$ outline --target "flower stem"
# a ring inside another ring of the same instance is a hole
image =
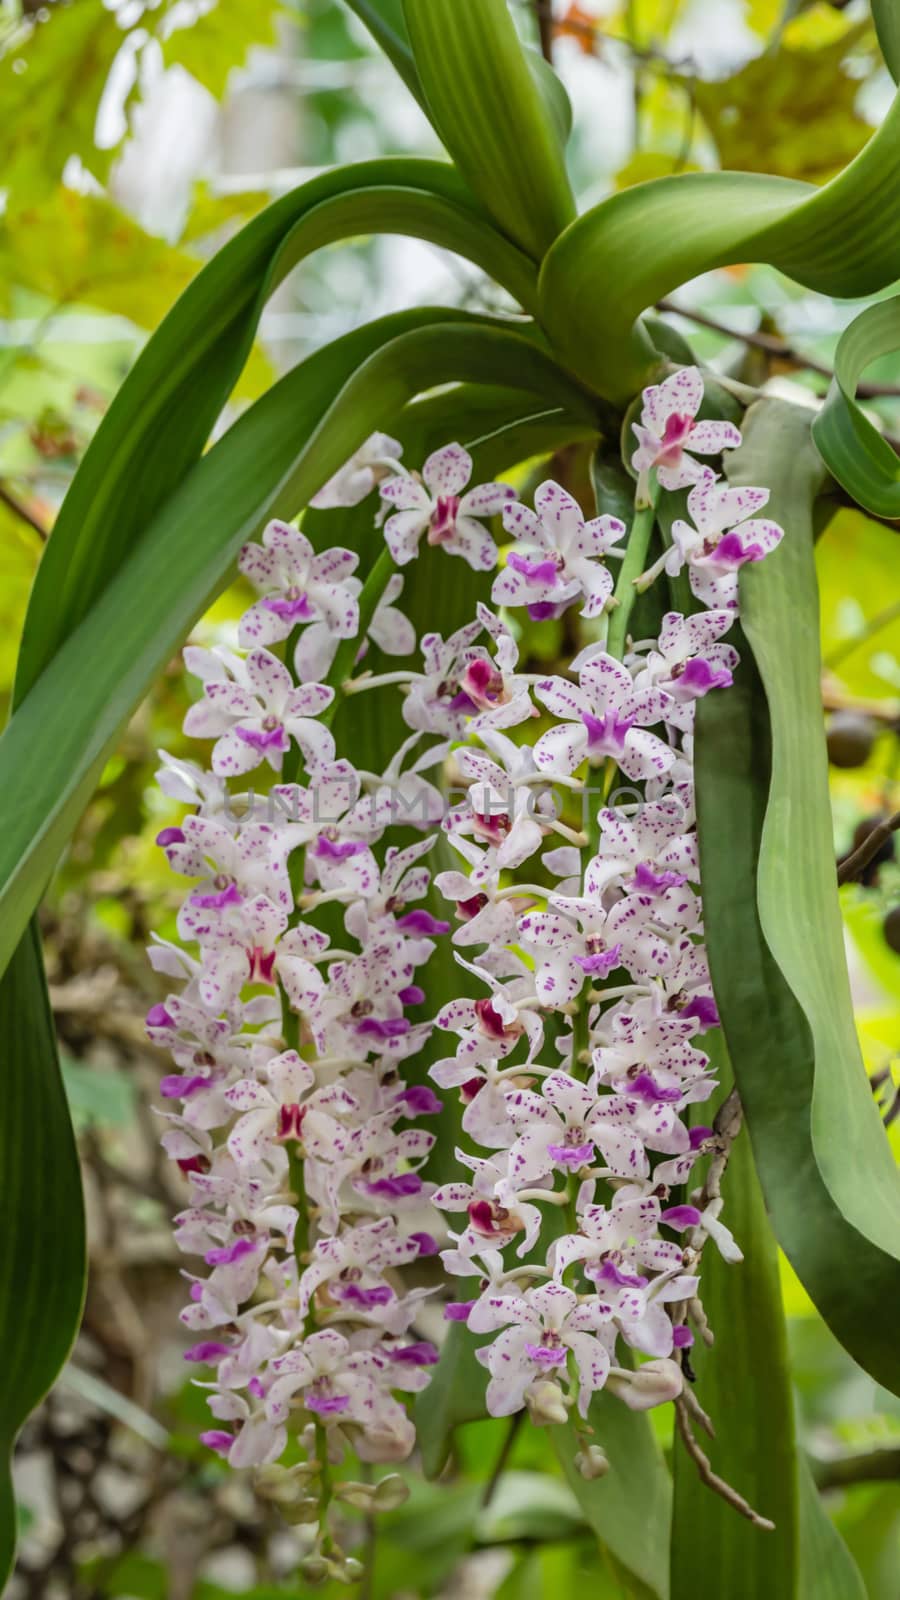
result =
[[[336,688],[335,699],[323,714],[321,720],[324,725],[330,726],[338,707],[342,702],[341,686],[348,680],[357,656],[360,643],[364,639],[375,611],[395,570],[395,565],[388,549],[384,546],[369,573],[359,597],[359,629],[356,637],[342,641],[336,653],[328,679],[329,683]]]
[[[635,506],[635,513],[627,546],[614,593],[616,604],[610,617],[607,639],[607,653],[620,661],[624,654],[628,625],[636,596],[635,581],[643,571],[655,521],[660,489],[654,473],[648,486],[649,503]]]

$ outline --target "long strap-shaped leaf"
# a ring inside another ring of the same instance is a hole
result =
[[[392,159],[366,163],[323,175],[270,206],[227,244],[188,287],[147,345],[110,407],[70,488],[37,575],[26,620],[17,674],[16,701],[20,701],[58,646],[98,597],[155,513],[199,456],[243,365],[267,297],[302,257],[335,239],[378,230],[416,233],[476,260],[518,296],[530,298],[531,269],[523,256],[491,227],[453,169],[438,162]]]
[[[900,11],[895,0],[872,0],[872,12],[881,49],[886,63],[895,83],[900,82]]]
[[[878,516],[900,520],[900,461],[892,448],[856,402],[856,387],[865,368],[877,357],[900,349],[900,298],[893,298],[870,307],[851,323],[839,340],[835,360],[835,378],[822,411],[815,416],[812,427],[813,438],[829,470],[860,505]]]
[[[193,622],[222,585],[241,544],[272,514],[294,514],[379,423],[424,389],[455,380],[515,386],[535,397],[535,408],[563,404],[576,418],[591,414],[579,390],[528,340],[486,320],[428,310],[401,314],[353,333],[291,372],[247,412],[200,463],[146,531],[76,631],[66,640],[18,709],[0,741],[3,827],[0,836],[0,970],[8,959],[87,798],[97,772],[119,729]]]
[[[705,1250],[702,1271],[702,1302],[716,1340],[711,1347],[699,1342],[691,1356],[696,1374],[695,1395],[714,1423],[715,1439],[697,1435],[716,1472],[760,1513],[775,1522],[774,1532],[762,1531],[740,1518],[736,1510],[702,1483],[696,1466],[677,1437],[673,1455],[675,1487],[671,1557],[671,1600],[716,1600],[729,1595],[770,1596],[774,1600],[864,1600],[864,1584],[819,1498],[796,1440],[793,1397],[776,1246],[769,1224],[745,1129],[734,1144],[723,1186],[729,1222],[743,1249],[743,1263],[727,1264],[710,1243]],[[718,759],[716,747],[710,751],[710,763]]]
[[[407,87],[427,113],[424,95],[413,57],[403,11],[403,0],[346,0],[350,8],[358,16],[400,75]]]
[[[0,1360],[3,1376],[0,1386],[0,1591],[11,1566],[15,1543],[15,1516],[8,1460],[19,1428],[48,1388],[68,1355],[80,1318],[84,1283],[85,1227],[78,1162],[56,1058],[55,1035],[43,974],[37,930],[31,927],[0,983],[0,1070],[2,1074],[2,1111],[0,1115],[0,1182],[4,1219],[3,1247],[0,1253]]]
[[[562,359],[589,384],[611,399],[626,400],[645,382],[660,358],[637,318],[672,289],[706,270],[736,262],[766,261],[808,287],[830,295],[854,297],[874,292],[900,277],[900,95],[859,157],[831,183],[818,190],[800,182],[742,173],[693,173],[640,185],[608,199],[573,223],[549,250],[540,275],[540,317]],[[572,316],[572,307],[590,306],[590,316]]]
[[[366,26],[373,38],[388,57],[407,87],[428,115],[429,111],[423,87],[416,68],[404,13],[403,0],[347,0],[347,4]],[[572,108],[563,85],[552,68],[536,50],[529,50],[526,54],[526,61],[536,87],[545,105],[561,145],[565,144],[572,129]]]
[[[416,69],[433,124],[461,173],[503,230],[537,260],[574,216],[575,206],[565,167],[558,112],[536,81],[514,25],[506,0],[404,0],[404,11]]]
[[[818,677],[817,607],[810,506],[821,476],[803,412],[775,401],[761,403],[748,417],[743,448],[731,471],[735,482],[767,481],[772,487],[771,511],[787,530],[782,546],[743,580],[744,662],[733,689],[700,703],[697,742],[698,819],[709,954],[714,985],[766,1202],[780,1243],[834,1333],[862,1366],[893,1392],[900,1392],[900,1362],[893,1330],[900,1312],[900,1180],[871,1096],[856,1040],[837,901]]]

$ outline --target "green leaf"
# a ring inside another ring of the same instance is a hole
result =
[[[468,193],[452,169],[437,162],[397,159],[365,163],[323,175],[271,205],[228,243],[191,283],[149,342],[127,377],[96,434],[65,499],[36,578],[23,637],[16,686],[19,701],[67,634],[81,620],[133,547],[136,538],[198,458],[248,355],[262,307],[285,274],[309,251],[361,226],[355,204],[364,190],[387,187],[396,202],[398,190],[404,190],[404,202],[430,220],[429,238],[436,239],[439,229],[434,212],[446,201],[454,237],[460,244]],[[473,208],[472,236],[495,238]],[[377,225],[389,230],[391,210],[385,206]]]
[[[728,1224],[745,1256],[742,1263],[726,1264],[710,1240],[703,1254],[700,1294],[716,1342],[710,1347],[698,1341],[691,1353],[697,1399],[710,1418],[717,1434],[711,1442],[695,1424],[693,1429],[715,1472],[776,1526],[774,1532],[759,1530],[701,1482],[697,1469],[677,1435],[673,1460],[675,1488],[671,1558],[672,1600],[717,1600],[723,1594],[795,1596],[798,1561],[797,1461],[790,1373],[776,1249],[757,1180],[747,1130],[743,1129],[734,1143],[722,1186]]]
[[[277,24],[281,8],[274,0],[257,0],[250,6],[242,0],[215,0],[210,9],[188,15],[189,19],[171,31],[167,28],[161,40],[163,60],[166,66],[180,65],[218,100],[223,97],[231,70],[243,64],[252,47],[274,45],[277,41]]]
[[[540,318],[563,362],[600,393],[626,402],[658,368],[658,356],[646,331],[636,322],[642,313],[681,284],[713,268],[739,262],[768,262],[810,289],[838,297],[864,296],[893,283],[900,269],[900,166],[895,157],[900,124],[899,96],[857,159],[830,183],[819,190],[791,180],[736,173],[694,173],[646,183],[609,198],[571,224],[549,250],[540,272]],[[572,316],[572,306],[591,305],[591,317]]]
[[[416,67],[433,124],[462,174],[504,231],[534,258],[539,260],[552,241],[572,219],[575,207],[563,157],[559,106],[550,109],[543,93],[536,89],[528,57],[519,40],[506,0],[478,0],[478,5],[451,0],[404,0],[404,10]]]
[[[800,1559],[797,1591],[799,1600],[866,1600],[867,1589],[855,1560],[824,1507],[805,1457],[801,1456],[798,1461]]]
[[[418,1446],[421,1453],[423,1469],[427,1477],[434,1478],[442,1471],[448,1456],[454,1429],[461,1424],[478,1420],[486,1416],[485,1403],[486,1373],[475,1358],[476,1343],[463,1323],[451,1323],[429,1386],[416,1398],[415,1415]]]
[[[389,416],[419,392],[451,381],[517,385],[541,406],[569,404],[575,416],[591,414],[580,393],[534,343],[503,325],[459,314],[419,309],[361,328],[299,366],[252,406],[201,461],[142,537],[76,631],[65,642],[19,706],[0,742],[0,770],[9,782],[5,794],[9,823],[0,840],[0,903],[4,911],[0,963],[8,959],[122,725],[193,622],[220,589],[241,546],[272,515],[294,515],[385,416]]]
[[[571,1537],[584,1529],[585,1520],[577,1499],[563,1482],[542,1472],[510,1470],[503,1472],[488,1506],[482,1509],[476,1521],[476,1535],[480,1542],[501,1543],[524,1539],[543,1543]]]
[[[0,1392],[0,1589],[13,1561],[15,1538],[15,1516],[8,1460],[19,1428],[50,1387],[69,1352],[80,1315],[85,1271],[85,1228],[77,1160],[57,1061],[54,1029],[41,967],[37,932],[31,929],[0,982],[0,1037],[3,1053],[3,1114],[0,1120],[0,1181],[6,1224],[0,1262],[0,1365],[4,1374]]]
[[[814,419],[812,430],[814,441],[829,470],[859,505],[879,516],[900,520],[900,458],[855,400],[857,384],[869,363],[900,348],[900,296],[872,305],[851,323],[839,340],[835,357],[835,377],[824,406]]]
[[[374,39],[387,56],[408,88],[421,105],[425,108],[424,95],[414,60],[403,10],[403,0],[347,0],[347,4],[365,25]]]
[[[767,401],[747,413],[743,446],[728,471],[734,482],[766,482],[772,489],[769,511],[788,531],[776,553],[742,577],[743,663],[729,692],[707,697],[699,706],[697,740],[698,823],[709,955],[713,982],[765,1199],[779,1242],[832,1331],[862,1366],[893,1392],[900,1390],[900,1371],[892,1329],[900,1310],[900,1180],[869,1089],[855,1036],[837,898],[820,695],[811,505],[822,474],[808,438],[808,414],[781,402]]]
[[[142,328],[156,326],[201,267],[197,258],[149,234],[103,195],[86,194],[59,187],[52,195],[36,202],[26,198],[4,215],[0,229],[0,271],[8,284],[19,284],[44,295],[59,308],[82,304],[125,316]]]
[[[863,18],[821,42],[787,36],[776,51],[757,56],[730,78],[692,83],[697,106],[714,140],[723,169],[763,172],[819,182],[829,178],[857,154],[871,133],[871,124],[858,112],[859,74],[846,70],[848,53],[871,35],[869,19]]]
[[[723,1183],[727,1220],[744,1254],[743,1263],[727,1264],[709,1242],[703,1256],[701,1296],[716,1342],[710,1347],[699,1341],[692,1352],[696,1397],[711,1419],[717,1434],[712,1442],[695,1426],[695,1432],[715,1471],[760,1513],[775,1522],[774,1532],[757,1529],[701,1482],[696,1467],[677,1436],[673,1460],[675,1488],[671,1558],[672,1600],[719,1600],[722,1594],[774,1595],[795,1600],[862,1600],[865,1591],[853,1560],[827,1514],[796,1441],[791,1376],[777,1252],[756,1173],[747,1131],[743,1129],[733,1146]]]
[[[672,1484],[647,1413],[633,1412],[611,1394],[601,1390],[592,1400],[588,1418],[594,1442],[602,1447],[611,1463],[607,1476],[590,1481],[583,1479],[573,1461],[580,1445],[574,1423],[548,1429],[564,1475],[597,1537],[625,1568],[662,1600],[669,1595],[668,1554],[672,1508]]]
[[[539,52],[530,48],[526,52],[526,61],[537,89],[543,101],[561,147],[565,146],[571,134],[573,126],[573,113],[570,99],[562,81],[552,67]]]
[[[900,12],[894,0],[872,0],[872,13],[882,53],[889,70],[895,82],[900,81]]]
[[[96,178],[105,178],[113,151],[96,149],[94,133],[100,101],[112,63],[125,37],[114,13],[99,0],[78,0],[78,4],[58,5],[38,11],[29,36],[0,59],[0,91],[5,137],[3,182],[13,196],[34,203],[53,191],[70,156],[78,156]]]

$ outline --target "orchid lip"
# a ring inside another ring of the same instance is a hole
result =
[[[281,619],[286,621],[309,620],[315,615],[307,594],[303,593],[296,598],[272,596],[265,598],[262,602],[263,607]]]
[[[587,748],[589,757],[593,758],[602,755],[619,758],[625,750],[625,741],[634,724],[634,718],[620,718],[613,711],[598,717],[585,711],[581,716],[581,720],[586,730],[588,739]]]
[[[556,585],[559,580],[559,569],[556,562],[552,559],[532,561],[525,557],[513,552],[507,557],[507,565],[531,582],[542,584]]]
[[[564,1363],[567,1359],[568,1351],[566,1347],[558,1347],[538,1346],[526,1342],[524,1349],[530,1359],[543,1366],[556,1366]]]
[[[229,906],[242,904],[244,898],[240,891],[235,883],[231,883],[225,889],[211,893],[192,893],[190,897],[190,903],[201,909],[223,909]]]
[[[365,852],[368,847],[363,841],[349,840],[342,841],[329,839],[327,835],[319,835],[313,848],[313,852],[317,857],[338,862],[348,859]]]
[[[304,1402],[308,1410],[321,1415],[328,1415],[344,1413],[349,1405],[349,1395],[319,1395],[309,1393],[304,1398]]]
[[[473,1300],[465,1302],[449,1302],[445,1304],[443,1313],[445,1320],[467,1322],[470,1314],[476,1302]]]
[[[450,924],[433,917],[428,911],[418,909],[406,913],[395,919],[395,925],[405,932],[426,935],[446,934],[449,930]]]
[[[258,751],[264,753],[269,750],[275,750],[286,751],[289,746],[289,740],[285,729],[280,724],[272,729],[262,729],[258,730],[244,727],[239,724],[233,730],[242,741]]]
[[[589,1162],[592,1158],[594,1151],[594,1146],[591,1142],[575,1146],[548,1145],[548,1153],[554,1161],[566,1166],[577,1168]]]
[[[609,973],[621,964],[621,944],[615,944],[608,950],[585,956],[578,955],[574,957],[575,963],[587,974],[591,976],[607,977]]]

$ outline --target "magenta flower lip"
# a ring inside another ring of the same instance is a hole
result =
[[[156,1004],[150,1008],[146,1016],[146,1025],[151,1028],[173,1028],[177,1025],[171,1015],[163,1004]]]
[[[238,738],[259,752],[264,753],[270,750],[284,751],[288,749],[290,741],[285,729],[281,725],[267,730],[256,730],[237,724],[234,731]]]
[[[444,1305],[443,1314],[445,1320],[452,1321],[467,1322],[470,1314],[476,1302],[472,1300],[463,1302],[448,1302]]]
[[[426,1366],[435,1365],[439,1360],[439,1353],[435,1345],[428,1341],[420,1341],[404,1346],[391,1349],[391,1359],[402,1364],[417,1366]]]
[[[524,1347],[526,1355],[541,1366],[550,1367],[557,1366],[565,1363],[568,1353],[567,1348],[552,1347],[542,1346],[526,1343]]]
[[[271,596],[263,599],[262,603],[264,607],[282,620],[292,622],[311,619],[315,613],[306,593],[294,598]]]
[[[406,913],[395,919],[396,926],[406,932],[427,936],[444,934],[449,931],[450,926],[448,922],[439,920],[423,909],[417,909]]]

